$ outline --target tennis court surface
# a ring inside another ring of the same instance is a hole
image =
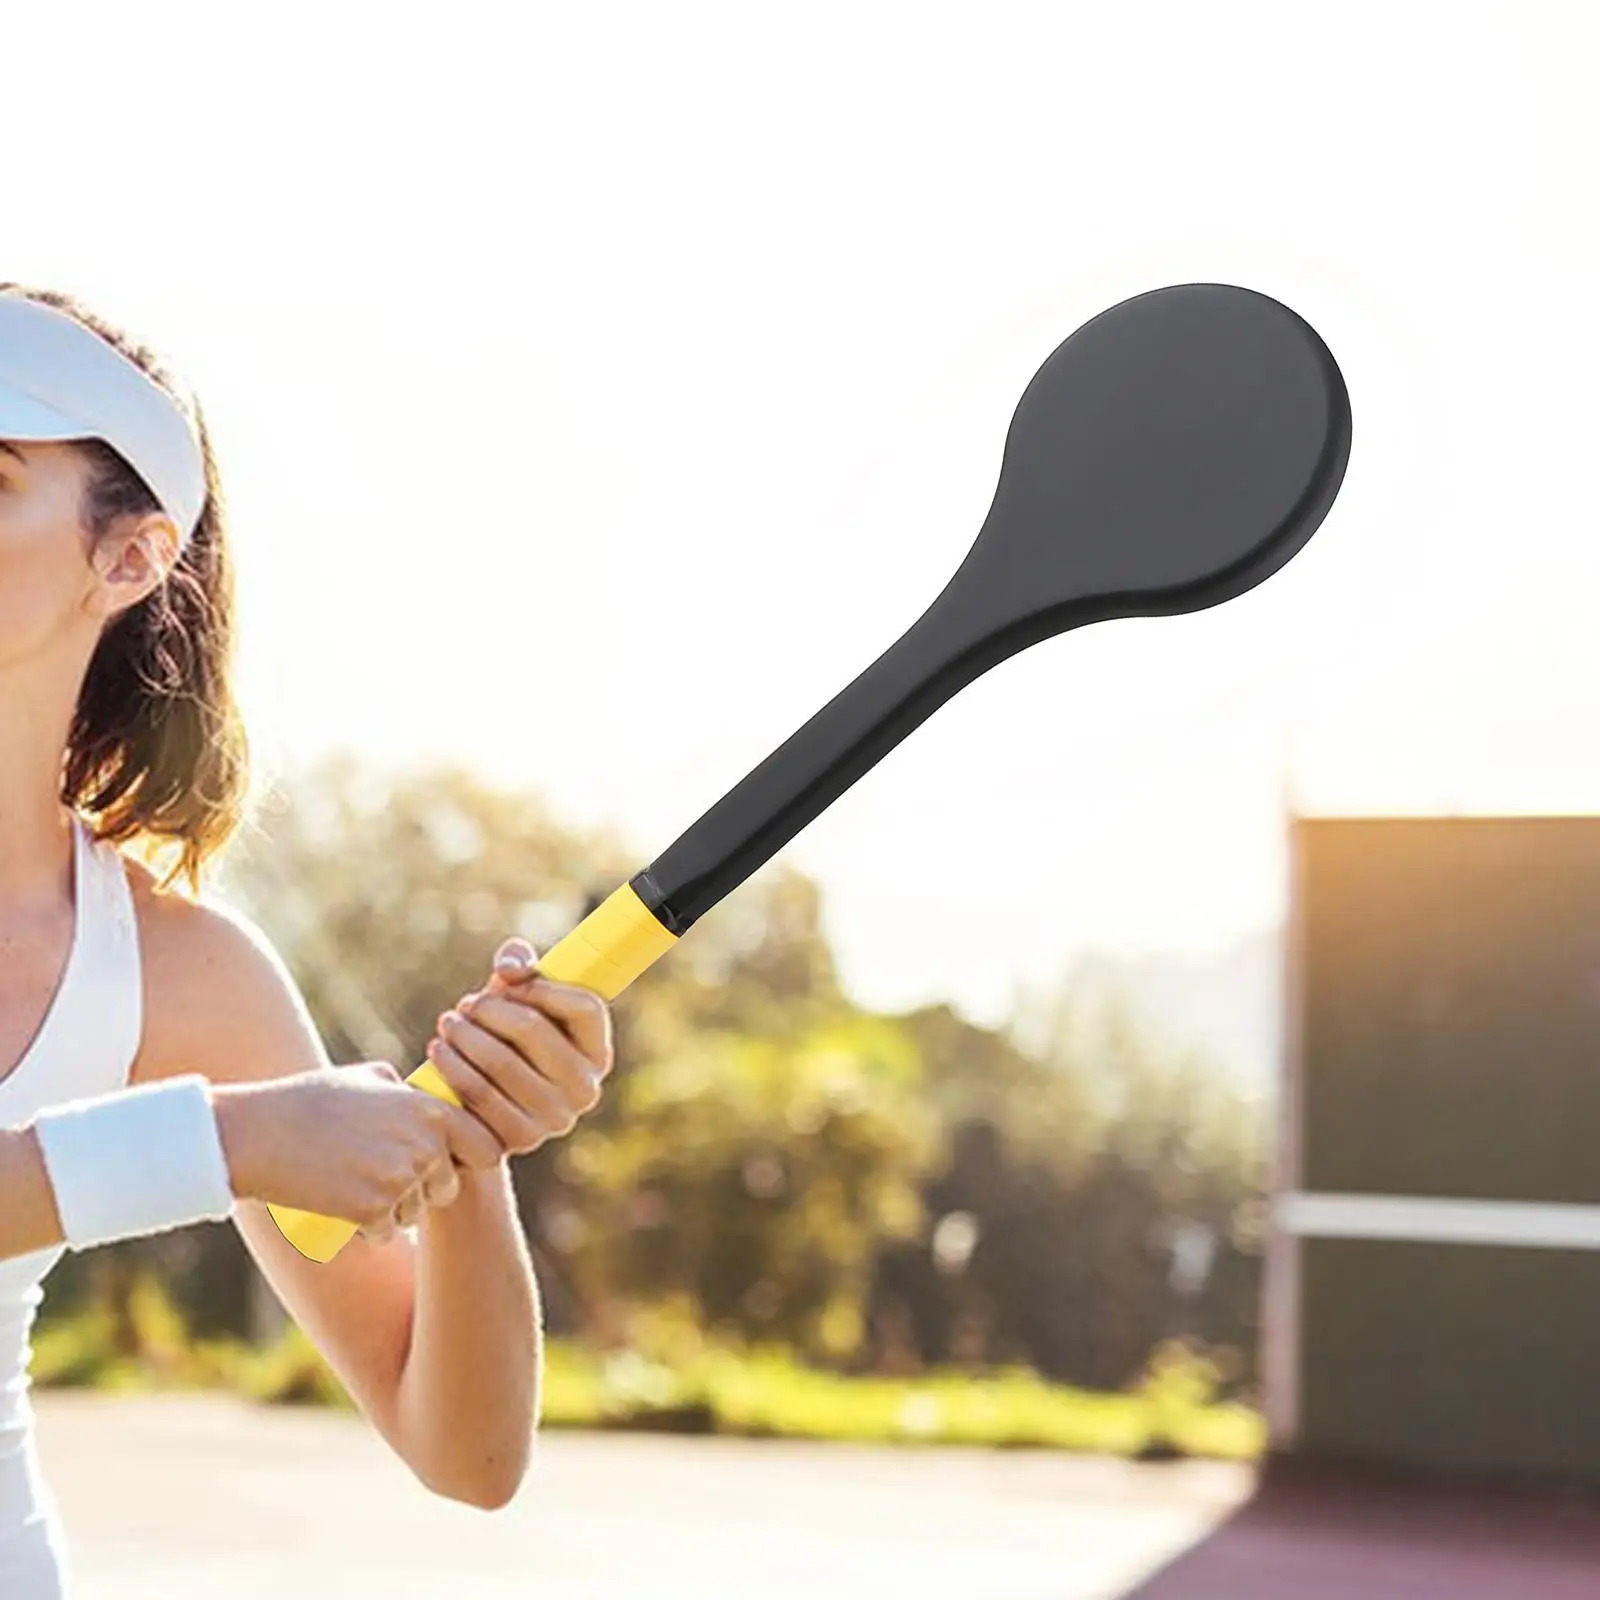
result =
[[[1592,1505],[1278,1479],[1256,1492],[1250,1470],[1217,1462],[1146,1464],[1036,1452],[861,1447],[662,1436],[546,1433],[535,1468],[511,1506],[490,1514],[428,1495],[363,1421],[328,1411],[255,1407],[227,1395],[111,1396],[49,1391],[37,1395],[42,1457],[67,1523],[79,1600],[333,1600],[374,1593],[396,1600],[450,1593],[486,1600],[537,1593],[545,1600],[704,1600],[882,1600],[886,1594],[937,1600],[1510,1600],[1591,1600],[1600,1595],[1600,1514]]]

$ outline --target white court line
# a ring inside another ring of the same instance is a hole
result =
[[[1279,1196],[1274,1205],[1275,1222],[1284,1232],[1301,1237],[1399,1240],[1403,1241],[1600,1250],[1600,1206],[1590,1205],[1295,1192]]]

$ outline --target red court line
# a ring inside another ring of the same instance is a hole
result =
[[[1125,1600],[1445,1600],[1600,1600],[1600,1507],[1591,1496],[1582,1499],[1416,1485],[1276,1479],[1270,1474],[1255,1498],[1205,1540],[1126,1596]]]

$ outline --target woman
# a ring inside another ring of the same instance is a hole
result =
[[[523,1478],[536,1425],[541,1348],[536,1286],[515,1207],[506,1159],[567,1131],[595,1101],[613,1056],[609,1008],[590,993],[537,978],[526,941],[507,940],[488,985],[444,1015],[427,1053],[461,1100],[459,1108],[409,1087],[387,1062],[333,1069],[281,959],[249,921],[201,899],[202,874],[242,821],[248,751],[231,687],[232,581],[222,497],[201,411],[151,354],[69,296],[0,282],[0,1594],[42,1600],[67,1594],[70,1575],[55,1502],[40,1476],[28,1390],[29,1334],[45,1275],[67,1249],[229,1215],[267,1280],[392,1448],[430,1490],[486,1509],[504,1505]],[[279,1233],[266,1202],[352,1219],[361,1230],[329,1264],[308,1261]]]

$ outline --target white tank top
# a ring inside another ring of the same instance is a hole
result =
[[[74,814],[74,934],[66,964],[46,1016],[21,1061],[0,1083],[0,1127],[17,1128],[45,1107],[126,1087],[142,1028],[141,966],[133,901],[122,856],[112,844],[94,840],[84,822]],[[56,1502],[40,1471],[30,1392],[31,1329],[43,1295],[42,1282],[67,1250],[62,1244],[0,1262],[0,1596],[24,1600],[61,1600],[70,1593],[65,1546]]]

